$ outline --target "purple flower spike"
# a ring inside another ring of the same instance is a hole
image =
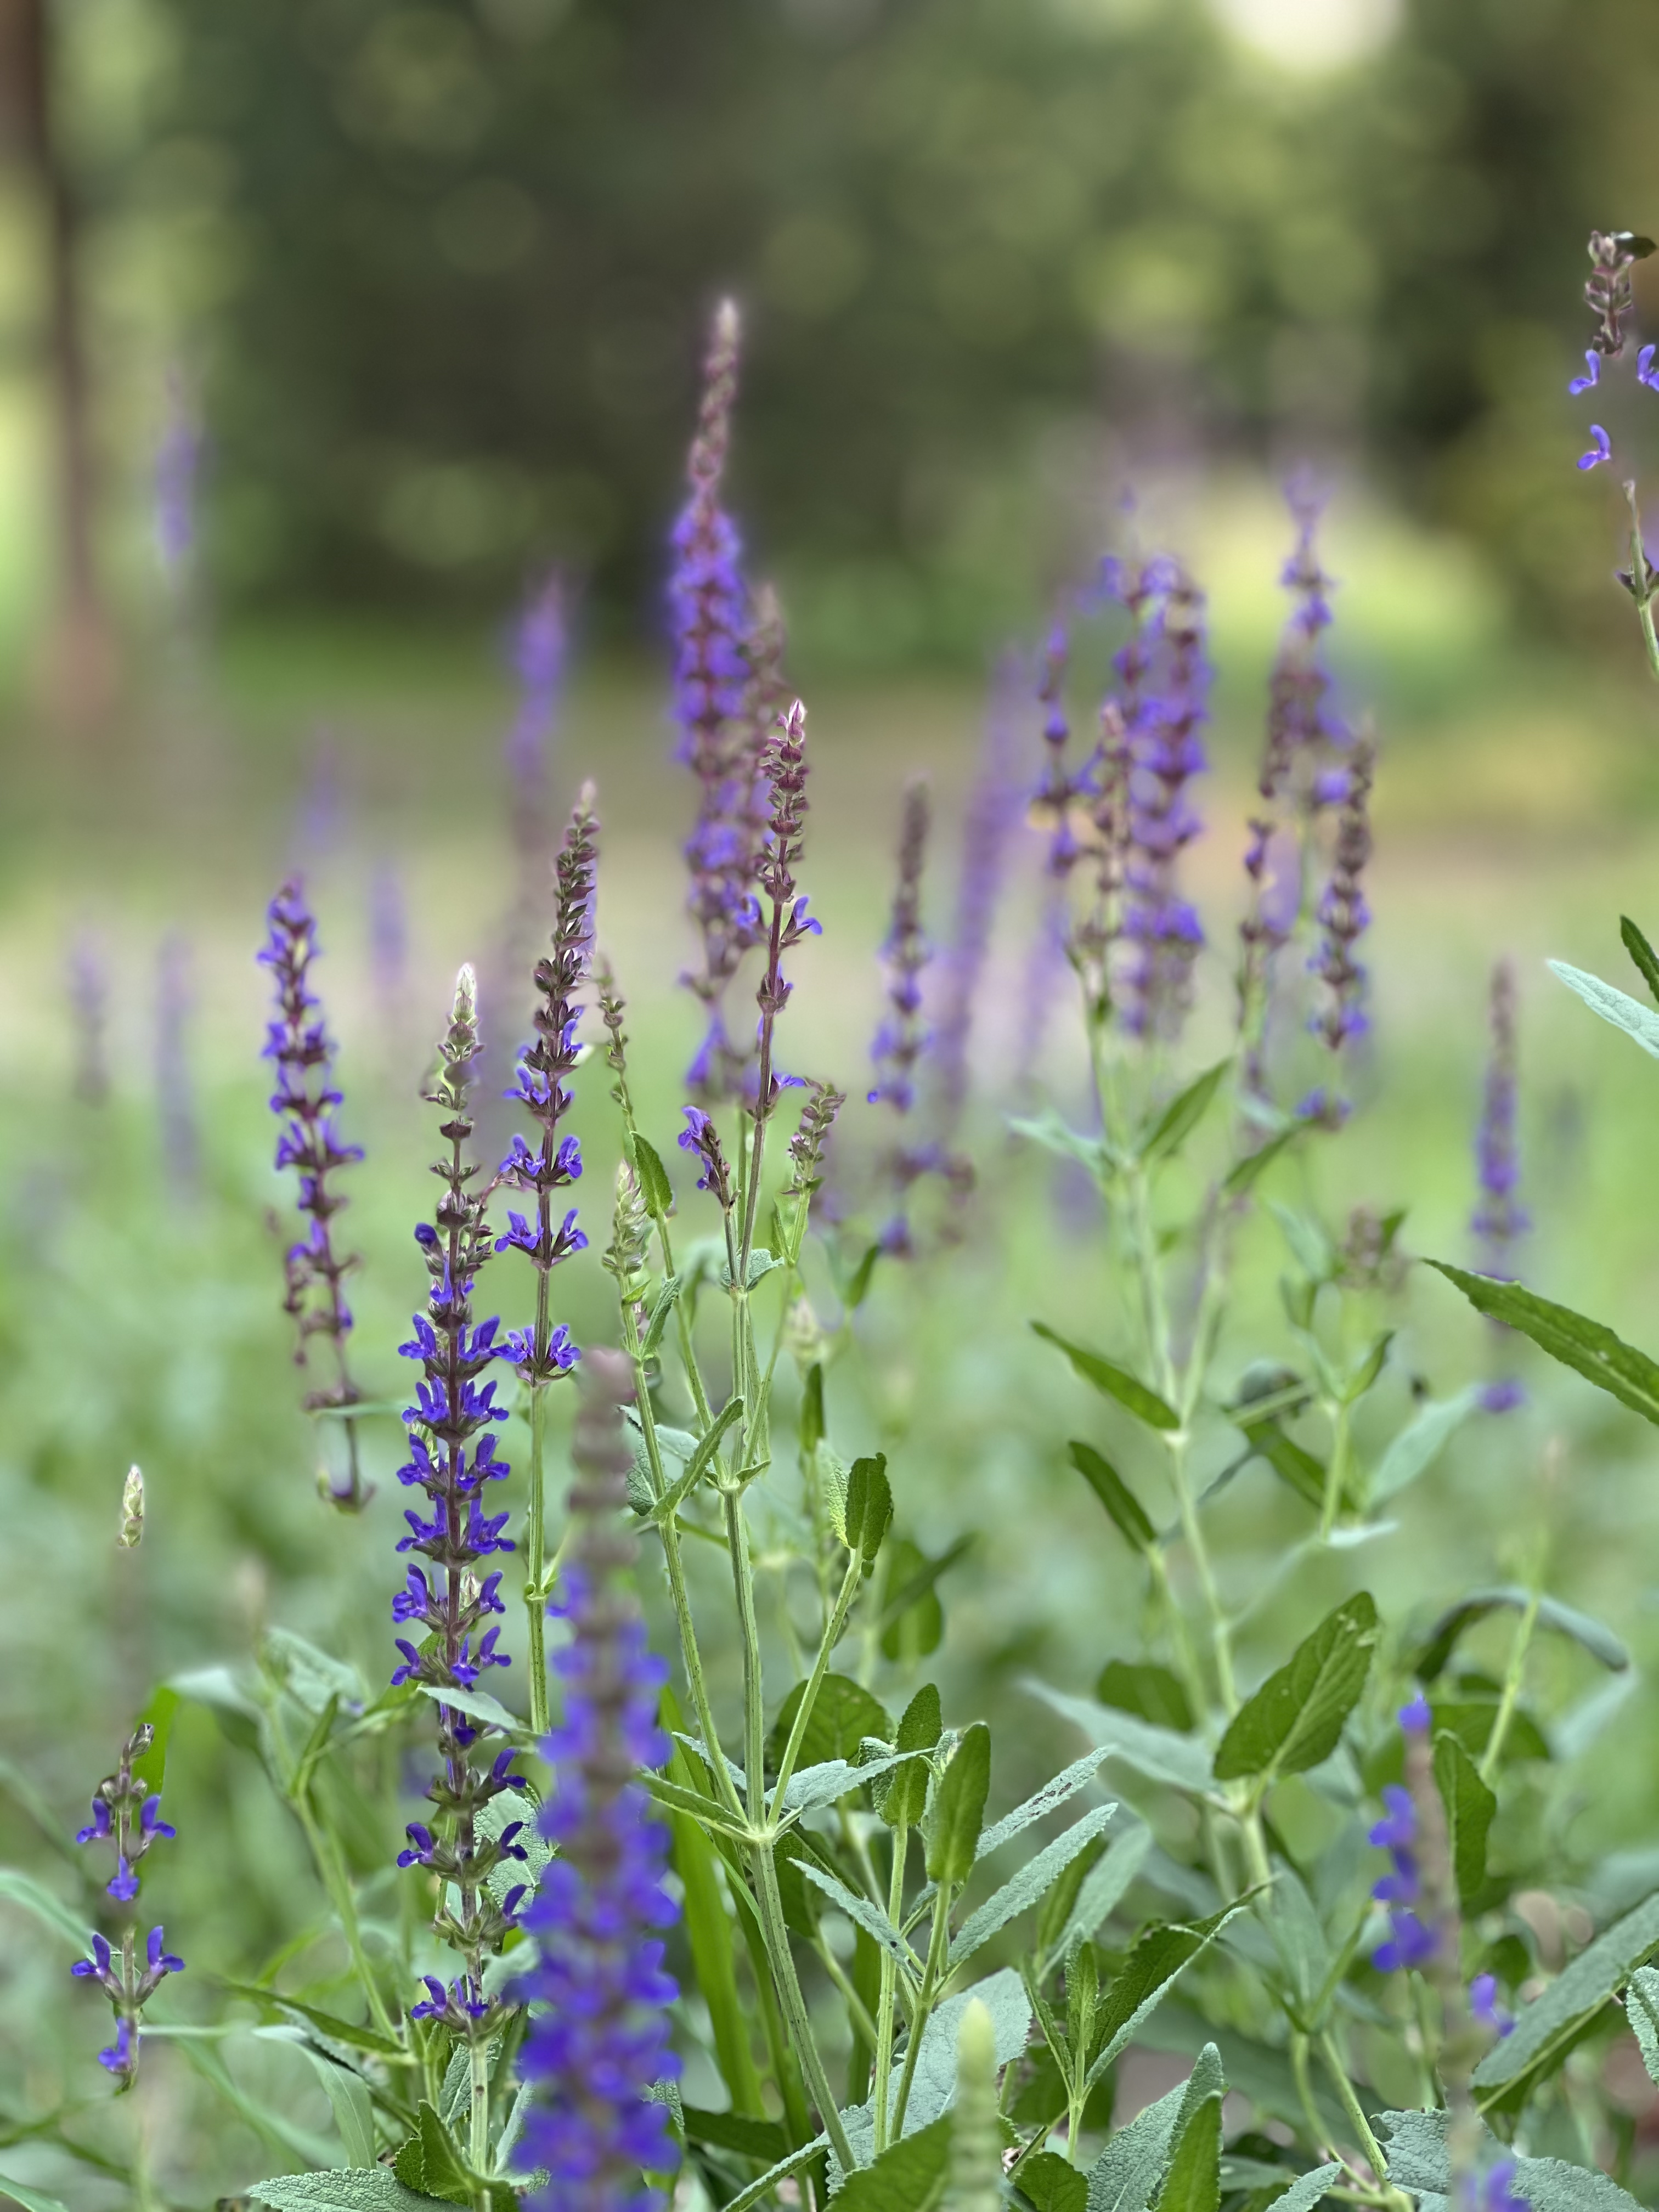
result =
[[[1480,1196],[1469,1224],[1478,1241],[1480,1271],[1500,1280],[1515,1279],[1516,1248],[1531,1224],[1519,1198],[1520,1164],[1517,1130],[1516,994],[1513,967],[1506,958],[1497,963],[1492,973],[1489,1001],[1490,1050],[1485,1081],[1483,1108],[1474,1143]],[[1500,1376],[1483,1393],[1482,1406],[1492,1413],[1509,1411],[1524,1402],[1524,1391],[1512,1378]],[[1494,1322],[1490,1331],[1498,1358],[1508,1360],[1511,1333]]]
[[[1426,1735],[1431,1726],[1431,1711],[1427,1699],[1420,1688],[1398,1712],[1397,1718],[1401,1729],[1408,1735]]]
[[[275,1164],[296,1170],[299,1210],[309,1224],[304,1235],[286,1249],[284,1310],[294,1318],[297,1334],[296,1361],[304,1364],[313,1337],[325,1337],[331,1346],[336,1375],[332,1383],[307,1395],[307,1410],[349,1407],[362,1397],[348,1368],[346,1342],[353,1320],[343,1291],[343,1279],[358,1263],[357,1255],[335,1251],[333,1221],[348,1202],[332,1182],[338,1169],[362,1160],[362,1150],[341,1139],[333,1113],[342,1100],[333,1076],[333,1050],[319,1001],[310,988],[310,967],[317,954],[316,926],[298,878],[291,878],[279,890],[268,909],[269,936],[257,959],[272,973],[276,1004],[263,1053],[276,1070],[270,1106],[281,1126]],[[356,1423],[345,1421],[349,1474],[344,1487],[329,1491],[330,1502],[344,1510],[360,1510],[370,1496],[358,1469]]]
[[[665,1833],[635,1775],[664,1761],[670,1748],[655,1718],[666,1668],[647,1651],[643,1627],[619,1578],[636,1548],[621,1528],[631,1455],[620,1411],[632,1379],[617,1354],[593,1353],[572,1450],[579,1477],[570,1498],[578,1534],[557,1607],[573,1633],[555,1662],[564,1686],[562,1721],[541,1747],[557,1779],[539,1824],[558,1851],[519,1919],[534,1942],[536,1961],[520,1987],[532,2010],[519,2068],[532,2097],[525,2131],[526,2163],[545,2166],[553,2180],[547,2201],[579,2212],[649,2212],[660,2200],[641,2187],[640,2171],[665,2172],[678,2162],[666,2107],[647,2095],[658,2081],[678,2075],[679,2063],[668,2046],[668,2009],[678,1990],[663,1967],[662,1931],[678,1914],[664,1886]]]
[[[1659,391],[1659,372],[1654,369],[1655,352],[1659,349],[1654,343],[1649,343],[1639,349],[1637,362],[1637,373],[1638,381],[1651,389]]]
[[[422,1370],[415,1404],[405,1412],[410,1456],[398,1480],[425,1493],[430,1517],[406,1510],[410,1531],[397,1549],[419,1553],[428,1565],[410,1566],[404,1588],[392,1600],[392,1619],[422,1637],[396,1639],[404,1661],[391,1679],[447,1691],[470,1690],[487,1668],[507,1663],[494,1650],[496,1627],[473,1639],[486,1617],[502,1613],[499,1573],[477,1576],[479,1559],[514,1548],[501,1534],[507,1514],[485,1514],[483,1486],[507,1474],[507,1464],[496,1457],[493,1426],[505,1417],[491,1382],[477,1379],[504,1352],[495,1317],[475,1323],[471,1302],[477,1274],[493,1252],[484,1195],[473,1188],[479,1170],[465,1151],[474,1127],[469,1103],[481,1049],[472,970],[462,969],[428,1102],[439,1109],[446,1154],[433,1169],[442,1187],[432,1224],[417,1237],[431,1285],[425,1314],[414,1316],[414,1335],[399,1350]],[[452,1993],[433,1978],[431,2003],[412,2008],[411,2017],[442,2019],[465,2035],[471,2021],[494,2018],[495,2007],[482,1990],[485,1955],[499,1950],[508,1926],[484,1880],[503,1854],[483,1831],[476,1815],[500,1790],[523,1786],[508,1770],[510,1750],[481,1772],[470,1754],[489,1725],[444,1702],[435,1706],[441,1768],[427,1793],[441,1814],[435,1827],[411,1821],[398,1863],[440,1875],[436,1933],[460,1954],[463,1969]],[[526,1171],[539,1174],[537,1157],[526,1151]]]
[[[77,1832],[76,1842],[107,1844],[114,1850],[117,1869],[106,1887],[106,1893],[124,1907],[132,1905],[140,1891],[140,1868],[146,1853],[159,1838],[174,1838],[175,1830],[159,1818],[159,1797],[136,1771],[154,1744],[155,1729],[144,1723],[127,1740],[116,1771],[98,1785],[92,1822]],[[142,1968],[136,1961],[131,1917],[124,1914],[119,1949],[100,1932],[92,1934],[92,1957],[74,1963],[72,1976],[97,1983],[110,2001],[115,2014],[115,2041],[98,2056],[123,2091],[131,2087],[137,2071],[140,2017],[144,2005],[167,1975],[184,1970],[184,1960],[167,1951],[161,1925],[149,1931]]]
[[[1610,461],[1612,455],[1611,444],[1607,432],[1601,425],[1592,423],[1590,427],[1591,449],[1577,459],[1577,466],[1581,471],[1587,471]]]
[[[1599,385],[1600,355],[1593,349],[1585,353],[1586,373],[1570,380],[1567,388],[1571,395],[1578,396]],[[1654,349],[1650,347],[1644,350],[1650,357]]]

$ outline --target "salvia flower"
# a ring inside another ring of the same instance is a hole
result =
[[[565,1328],[551,1321],[550,1279],[552,1268],[587,1244],[573,1208],[556,1220],[556,1194],[580,1179],[582,1163],[579,1141],[559,1130],[574,1102],[566,1081],[580,1056],[576,1035],[581,1009],[577,995],[587,975],[592,956],[597,829],[591,785],[580,793],[556,861],[556,905],[550,952],[539,958],[533,974],[538,999],[533,1017],[535,1037],[521,1054],[515,1084],[506,1096],[525,1106],[541,1133],[534,1146],[518,1135],[497,1171],[498,1183],[534,1199],[533,1218],[510,1212],[508,1231],[497,1241],[497,1250],[520,1249],[537,1270],[537,1304],[534,1327],[511,1338],[513,1362],[522,1381],[534,1389],[568,1373],[580,1355]]]
[[[105,1103],[110,1086],[106,1042],[110,991],[107,962],[103,945],[88,931],[78,933],[70,947],[68,962],[68,988],[75,1042],[73,1089],[76,1098],[93,1106]]]
[[[1497,2160],[1482,2171],[1467,2172],[1460,2177],[1457,2196],[1461,2212],[1529,2212],[1529,2201],[1515,2191],[1516,2161],[1512,2157]]]
[[[1309,967],[1325,986],[1323,1003],[1309,1024],[1334,1055],[1366,1033],[1370,1024],[1364,1007],[1365,970],[1356,957],[1356,946],[1370,922],[1370,910],[1364,894],[1364,872],[1373,847],[1368,807],[1375,762],[1370,739],[1361,737],[1352,748],[1337,824],[1330,874],[1316,909],[1321,939]],[[1324,1118],[1331,1118],[1336,1105],[1333,1098]]]
[[[1591,446],[1589,449],[1577,459],[1577,466],[1582,472],[1609,462],[1612,458],[1612,449],[1607,432],[1601,425],[1594,422],[1590,426]]]
[[[1519,1158],[1516,1123],[1517,1093],[1515,978],[1511,963],[1501,959],[1492,969],[1489,1003],[1491,1046],[1475,1148],[1480,1196],[1469,1225],[1479,1241],[1480,1271],[1502,1280],[1514,1279],[1514,1248],[1531,1224],[1518,1199]],[[1480,1401],[1488,1412],[1506,1412],[1524,1402],[1524,1389],[1513,1377],[1501,1376],[1486,1385]],[[1493,1323],[1498,1340],[1507,1342],[1510,1332]]]
[[[1515,2020],[1498,2004],[1496,1977],[1489,1972],[1474,1977],[1469,1986],[1468,1997],[1471,2014],[1474,2019],[1500,2040],[1514,2031]]]
[[[544,805],[549,750],[556,721],[563,680],[567,650],[566,589],[562,576],[556,570],[537,582],[522,608],[513,635],[511,657],[518,684],[517,711],[505,743],[505,757],[514,794],[516,823],[527,814],[539,818]]]
[[[810,936],[821,934],[821,924],[808,913],[809,898],[799,891],[795,872],[804,849],[804,823],[808,809],[805,707],[798,699],[781,714],[760,757],[760,769],[770,790],[769,816],[756,869],[756,880],[769,905],[769,915],[762,925],[767,962],[756,994],[761,1017],[757,1030],[758,1069],[750,1107],[758,1125],[769,1116],[782,1087],[799,1087],[802,1079],[781,1076],[773,1060],[775,1024],[787,1003],[793,987],[782,974],[781,957]]]
[[[1416,1794],[1409,1786],[1389,1784],[1383,1789],[1384,1818],[1371,1827],[1368,1838],[1373,1846],[1389,1850],[1392,1869],[1373,1886],[1372,1896],[1387,1907],[1390,1930],[1388,1939],[1374,1951],[1372,1963],[1384,1973],[1426,1965],[1440,1948],[1432,1905],[1424,1878],[1420,1814]],[[1409,1746],[1427,1744],[1431,1721],[1426,1700],[1419,1693],[1400,1711],[1399,1719]]]
[[[989,952],[993,925],[1007,865],[1011,839],[1020,817],[1022,797],[1016,754],[1015,697],[1021,678],[1018,662],[1010,657],[998,671],[988,716],[981,763],[965,809],[953,927],[944,969],[934,1057],[945,1132],[951,1134],[968,1097],[969,1047],[977,998]]]
[[[309,1224],[307,1233],[286,1249],[284,1307],[297,1324],[296,1362],[304,1364],[313,1338],[325,1336],[332,1348],[337,1379],[306,1396],[307,1410],[349,1408],[362,1397],[349,1370],[346,1346],[353,1319],[343,1291],[343,1277],[357,1264],[357,1255],[337,1251],[332,1224],[347,1201],[336,1186],[338,1170],[362,1159],[362,1150],[340,1136],[335,1115],[343,1098],[333,1077],[333,1051],[319,1001],[310,987],[310,968],[317,954],[316,924],[297,877],[283,884],[268,909],[269,938],[257,958],[272,972],[276,1005],[262,1055],[274,1063],[276,1084],[270,1103],[281,1125],[275,1165],[295,1170],[299,1209]],[[355,1423],[348,1419],[349,1474],[344,1487],[328,1492],[332,1503],[349,1510],[360,1510],[369,1496],[358,1468]]]
[[[149,1929],[140,1963],[138,1931],[131,1909],[138,1896],[141,1863],[157,1839],[173,1839],[177,1832],[160,1816],[160,1797],[136,1770],[154,1743],[154,1729],[146,1723],[137,1729],[124,1747],[117,1770],[100,1784],[93,1799],[90,1820],[75,1834],[76,1844],[106,1844],[114,1855],[115,1869],[106,1892],[120,1910],[118,1944],[100,1932],[92,1936],[92,1956],[71,1967],[73,1976],[95,1981],[109,1997],[115,2016],[114,2040],[97,2056],[113,2077],[118,2092],[131,2087],[137,2074],[142,2010],[167,1975],[184,1970],[184,1960],[167,1950],[161,1926]]]
[[[672,2170],[678,2161],[666,2106],[647,2094],[679,2070],[667,2039],[667,2009],[678,1990],[663,1967],[663,1930],[678,1913],[664,1885],[666,1835],[637,1776],[666,1759],[670,1747],[655,1718],[667,1668],[647,1649],[644,1627],[623,1579],[637,1547],[622,1524],[630,1455],[620,1409],[632,1387],[622,1358],[604,1351],[591,1355],[572,1449],[579,1477],[568,1497],[575,1534],[555,1613],[568,1623],[571,1638],[552,1662],[563,1687],[562,1713],[542,1749],[556,1780],[541,1815],[542,1832],[556,1849],[521,1920],[535,1942],[536,1960],[520,1992],[533,2006],[520,2066],[532,2098],[524,2134],[527,2160],[549,2176],[533,2203],[550,2212],[650,2212],[661,2200],[644,2178]]]
[[[715,313],[698,423],[689,456],[690,496],[674,527],[669,598],[674,645],[675,711],[682,730],[678,757],[690,768],[698,785],[698,817],[685,849],[690,879],[688,905],[701,939],[702,966],[684,979],[702,1004],[706,1036],[692,1066],[692,1086],[708,1098],[725,1097],[747,1055],[726,1038],[722,1004],[726,987],[758,933],[751,884],[760,824],[757,816],[757,738],[752,724],[759,684],[750,656],[751,616],[735,526],[719,501],[737,386],[739,327],[736,307],[727,301]],[[773,675],[781,648],[778,625],[772,620],[764,658]]]
[[[486,1512],[484,1486],[507,1476],[508,1464],[496,1456],[493,1425],[507,1418],[483,1374],[501,1354],[495,1318],[475,1323],[471,1302],[477,1275],[492,1253],[483,1197],[473,1189],[481,1168],[466,1152],[474,1128],[469,1097],[480,1043],[473,971],[462,968],[428,1101],[439,1109],[446,1154],[433,1167],[442,1188],[432,1220],[415,1231],[431,1283],[425,1314],[414,1316],[414,1337],[399,1350],[422,1370],[416,1403],[404,1413],[411,1452],[398,1480],[426,1495],[429,1518],[410,1508],[398,1552],[416,1554],[392,1607],[394,1623],[414,1632],[396,1640],[403,1659],[392,1680],[470,1690],[492,1668],[511,1663],[495,1647],[500,1627],[484,1624],[504,1612],[498,1571],[478,1576],[479,1560],[515,1549],[502,1533],[507,1515]],[[499,1904],[485,1879],[501,1862],[526,1857],[512,1822],[492,1838],[478,1826],[478,1810],[503,1790],[522,1788],[505,1752],[486,1768],[474,1765],[474,1747],[490,1729],[440,1698],[436,1706],[441,1769],[426,1794],[438,1811],[438,1829],[411,1822],[399,1863],[439,1875],[434,1929],[459,1954],[462,1971],[449,1989],[436,1980],[411,2016],[441,2019],[465,2039],[487,2031],[500,2008],[483,1990],[483,1958],[501,1947],[520,1893],[511,1889]]]
[[[1201,738],[1210,671],[1205,658],[1204,596],[1182,570],[1169,574],[1161,592],[1148,580],[1151,563],[1128,573],[1121,591],[1136,623],[1130,641],[1116,659],[1123,684],[1119,702],[1129,750],[1124,937],[1133,950],[1119,997],[1124,1026],[1138,1033],[1169,1035],[1177,1027],[1189,1000],[1191,968],[1205,937],[1195,910],[1178,890],[1178,859],[1201,826],[1186,787],[1206,763]]]

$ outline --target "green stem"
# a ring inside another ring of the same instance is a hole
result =
[[[902,2075],[895,2105],[892,2128],[894,2140],[902,2136],[903,2124],[923,2036],[932,2008],[933,1994],[945,1954],[951,1898],[950,1887],[942,1881],[935,1893],[928,1950],[921,1984],[912,2015]]]
[[[773,1792],[774,1812],[781,1812],[788,1781],[793,1775],[814,1705],[845,1620],[862,1582],[862,1558],[856,1552],[850,1557],[841,1589],[825,1626],[813,1668],[806,1681],[778,1769]]]
[[[1351,1431],[1352,1408],[1346,1399],[1339,1401],[1331,1409],[1333,1437],[1322,1505],[1320,1532],[1322,1540],[1328,1542],[1334,1528],[1346,1483],[1351,1451]]]
[[[376,2027],[385,2034],[394,2039],[398,2032],[387,2009],[364,1952],[349,1879],[316,1820],[307,1792],[301,1791],[290,1797],[325,1888],[340,1924],[355,1970],[362,1984]]]
[[[1504,1741],[1511,1723],[1522,1682],[1526,1659],[1540,1609],[1542,1591],[1535,1585],[1516,1629],[1498,1711],[1479,1769],[1481,1780],[1490,1788],[1494,1784]]]
[[[878,2156],[887,2146],[887,2129],[895,2023],[896,1960],[884,1947],[881,1954],[878,2009],[874,2049],[873,2103],[874,2150]],[[896,1928],[902,1917],[908,1829],[902,1822],[892,1831],[892,1863],[889,1886],[888,1917]]]
[[[1331,2033],[1328,2029],[1320,2035],[1320,2048],[1359,2146],[1377,2179],[1385,2181],[1388,2172],[1388,2162],[1365,2116]]]
[[[845,2172],[852,2172],[857,2163],[816,2042],[792,1953],[778,1887],[774,1851],[771,1844],[756,1844],[751,1850],[763,1936],[795,2056],[825,2130]]]
[[[469,2161],[476,2173],[487,2172],[489,2159],[489,2056],[487,2038],[475,2034],[470,2043],[470,2111]],[[488,2191],[478,2191],[477,2212],[490,2212]]]
[[[545,1654],[546,1590],[544,1475],[546,1385],[539,1382],[531,1384],[529,1491],[525,1538],[527,1578],[523,1590],[528,1625],[530,1727],[538,1739],[547,1733],[550,1724],[549,1690]],[[545,1295],[547,1277],[538,1277],[538,1290]]]

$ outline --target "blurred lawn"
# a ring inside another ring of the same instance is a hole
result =
[[[264,980],[252,961],[270,888],[304,847],[326,953],[318,976],[341,1048],[347,1133],[368,1146],[346,1225],[367,1261],[356,1289],[358,1372],[374,1397],[402,1387],[395,1351],[422,1279],[409,1231],[427,1202],[430,1138],[411,1095],[459,960],[495,958],[512,883],[499,746],[511,700],[489,638],[315,626],[232,635],[210,675],[158,645],[149,704],[88,757],[15,716],[5,733],[12,796],[0,834],[0,1021],[13,1046],[0,1115],[0,1507],[18,1565],[0,1622],[1,1749],[34,1776],[67,1827],[155,1678],[245,1655],[271,1620],[348,1652],[373,1683],[388,1665],[397,1426],[368,1425],[379,1498],[358,1524],[319,1507],[264,1210],[281,1206],[258,1061]],[[1547,977],[1548,953],[1619,976],[1618,913],[1659,923],[1659,697],[1635,683],[1635,647],[1593,670],[1530,653],[1467,562],[1375,514],[1338,508],[1333,538],[1345,702],[1375,697],[1385,744],[1372,893],[1376,1022],[1351,1128],[1267,1187],[1285,1204],[1408,1203],[1413,1250],[1465,1258],[1487,967],[1504,951],[1520,964],[1528,1278],[1651,1346],[1659,1346],[1659,1272],[1650,1166],[1654,1070]],[[1005,1127],[1040,1089],[1080,1117],[1081,1066],[1063,988],[1038,1068],[1018,1066],[1041,884],[1024,834],[979,1006],[970,1141],[981,1178],[969,1241],[942,1258],[883,1271],[830,1388],[836,1443],[890,1451],[902,1530],[933,1552],[969,1529],[982,1540],[945,1583],[946,1705],[1002,1721],[995,1792],[1006,1800],[1064,1746],[1018,1686],[1030,1669],[1079,1686],[1134,1641],[1135,1587],[1105,1520],[1063,1462],[1066,1435],[1097,1436],[1154,1498],[1152,1457],[1028,1334],[1036,1314],[1104,1346],[1131,1347],[1125,1286],[1102,1266],[1092,1205]],[[1640,1423],[1522,1351],[1532,1407],[1466,1431],[1362,1554],[1298,1566],[1249,1629],[1247,1666],[1276,1662],[1323,1596],[1363,1576],[1396,1620],[1475,1581],[1521,1572],[1547,1529],[1552,1583],[1653,1656],[1651,1441]],[[939,812],[929,921],[945,936],[961,811],[981,745],[985,702],[962,684],[856,690],[806,670],[814,768],[806,883],[825,933],[799,955],[785,1059],[862,1096],[899,790],[914,770],[932,777]],[[690,811],[655,672],[609,665],[581,675],[556,747],[559,788],[596,776],[604,823],[600,931],[627,993],[646,1127],[672,1160],[680,1071],[695,1042],[677,844]],[[199,2016],[212,1974],[246,1974],[273,1952],[310,1877],[247,1761],[196,1711],[181,1723],[168,1784],[180,1840],[145,1888],[192,1963],[173,2016]],[[1226,1011],[1243,825],[1273,634],[1281,521],[1263,494],[1237,484],[1186,518],[1212,559],[1219,680],[1208,836],[1192,872],[1211,928],[1190,1065],[1213,1057]],[[9,1914],[0,1982],[0,2109],[33,2112],[93,2091],[97,2025],[44,1937]],[[205,1162],[198,1189],[168,1191],[155,1111],[156,951],[169,930],[188,939],[196,981],[188,1060]],[[1419,1270],[1401,1304],[1389,1407],[1403,1419],[1413,1376],[1443,1395],[1486,1369],[1492,1348],[1448,1287]],[[597,1264],[617,1145],[602,1066],[578,1077],[589,1249],[556,1283],[579,1341],[610,1334],[609,1280]],[[64,953],[77,927],[102,938],[112,970],[112,1101],[100,1109],[72,1100]],[[1256,1466],[1215,1507],[1228,1590],[1252,1589],[1303,1532],[1304,1510]],[[1281,1348],[1279,1231],[1264,1207],[1243,1233],[1239,1309],[1219,1371]],[[1573,1838],[1590,1852],[1638,1836],[1659,1812],[1653,1764],[1627,1757],[1597,1766]],[[370,886],[391,869],[410,906],[408,973],[389,993],[371,959]],[[136,1559],[112,1549],[121,1476],[134,1456],[146,1468],[150,1526]],[[856,1207],[881,1117],[860,1102],[845,1113],[836,1175]],[[163,2062],[154,2071],[175,2141],[190,2135],[191,2079]],[[1552,1646],[1540,1670],[1561,1701],[1595,1686],[1579,1655]],[[0,1802],[0,1857],[52,1865],[25,1820]],[[228,2187],[260,2154],[233,2134],[212,2137],[209,2179]],[[528,1277],[507,1259],[485,1281],[516,1315]],[[716,1638],[716,1696],[733,1692],[733,1653]],[[718,1621],[726,1596],[713,1568],[701,1594]],[[688,1236],[708,1227],[680,1175]],[[836,1297],[818,1260],[811,1292],[828,1313]]]

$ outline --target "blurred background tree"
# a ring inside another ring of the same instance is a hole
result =
[[[708,306],[726,289],[745,302],[752,336],[736,478],[763,562],[781,571],[812,642],[844,663],[973,658],[1100,541],[1103,503],[1133,470],[1308,454],[1358,466],[1408,506],[1478,540],[1527,611],[1571,623],[1599,606],[1602,516],[1575,479],[1563,376],[1575,349],[1577,257],[1591,222],[1654,224],[1644,149],[1659,20],[1630,0],[52,0],[63,30],[70,141],[100,284],[106,434],[141,452],[164,358],[182,360],[198,385],[211,451],[209,568],[230,603],[358,608],[496,607],[549,559],[586,580],[593,618],[613,634],[654,622],[663,527],[672,506]]]

